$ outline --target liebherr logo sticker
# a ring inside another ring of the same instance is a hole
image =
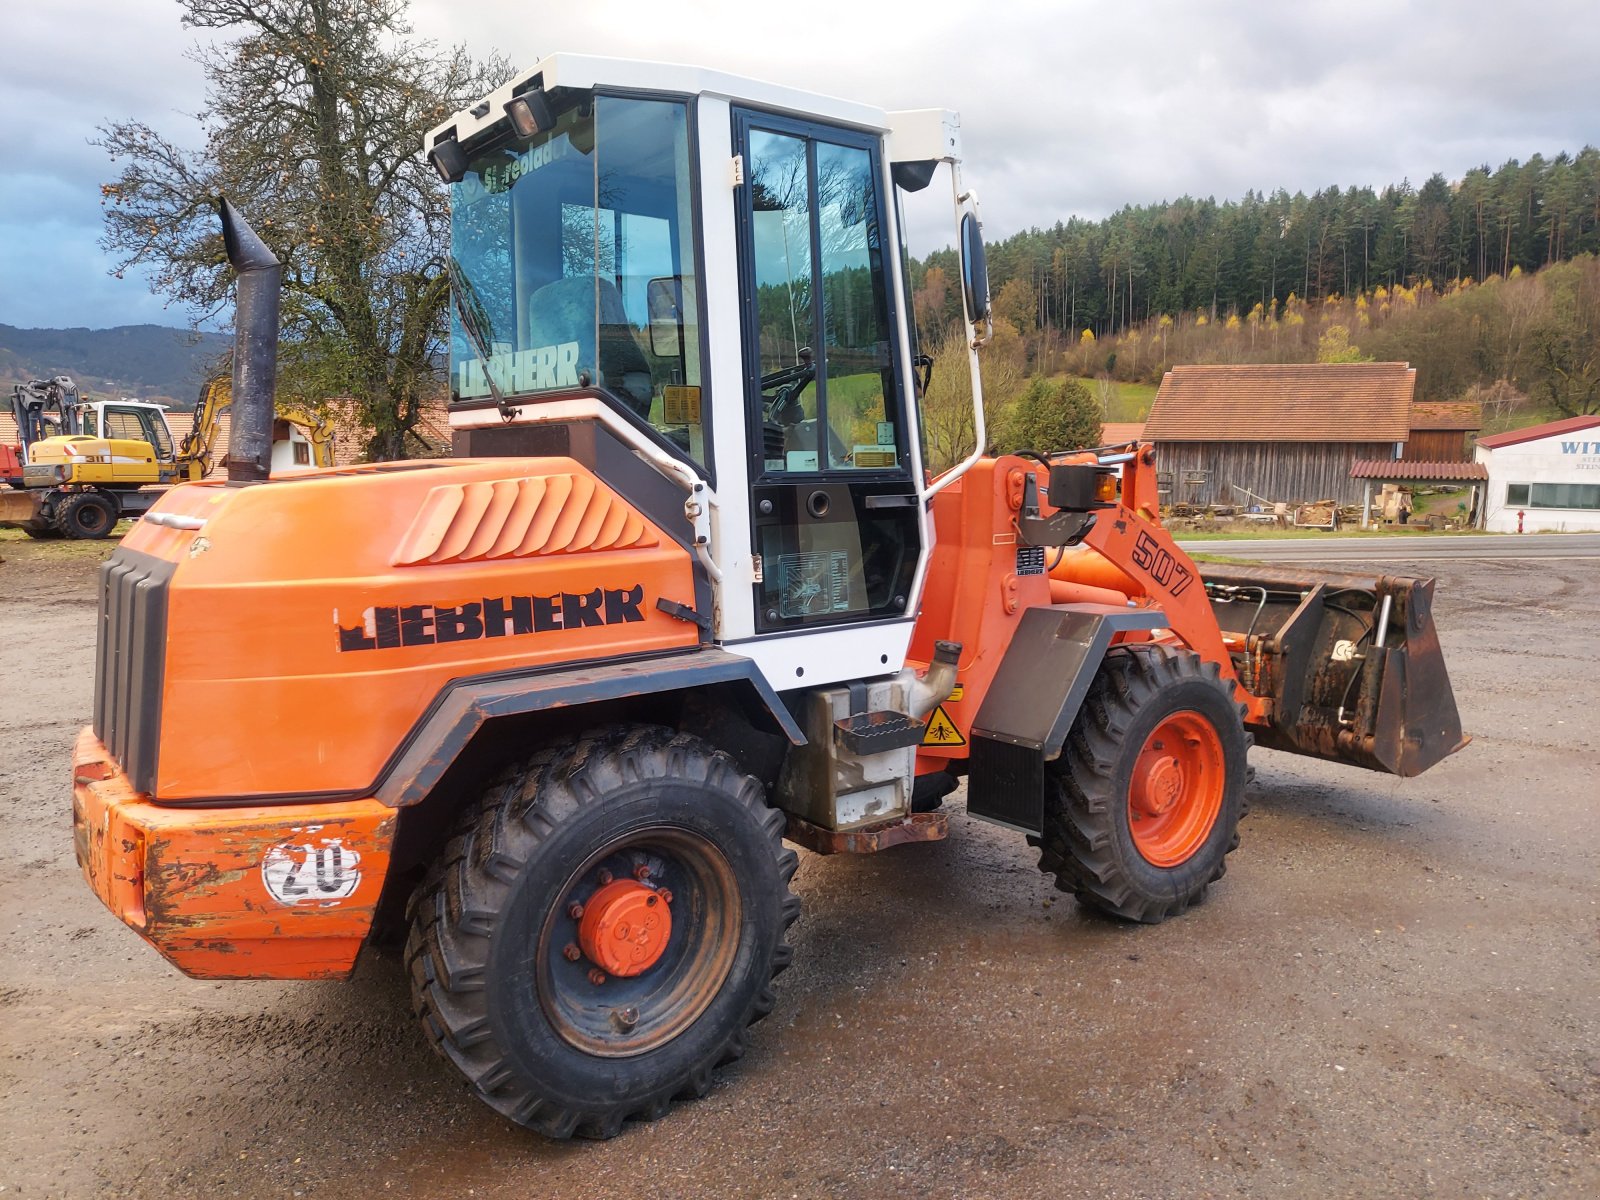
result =
[[[452,606],[433,604],[373,607],[364,610],[359,624],[345,626],[337,609],[333,612],[341,652],[372,650],[525,635],[644,621],[642,584],[630,588],[594,589],[589,592],[485,598]]]
[[[301,844],[286,844],[273,847],[263,857],[261,869],[264,883],[270,895],[281,904],[289,906],[312,903],[333,904],[352,895],[360,881],[360,854],[337,839],[324,839],[321,845]]]

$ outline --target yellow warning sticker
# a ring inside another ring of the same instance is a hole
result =
[[[701,395],[700,388],[693,386],[668,386],[663,389],[663,422],[669,424],[698,424],[701,419],[700,405]]]
[[[964,690],[964,685],[960,684],[956,684],[947,699],[948,702],[957,702],[963,700]]]
[[[928,721],[921,744],[925,746],[960,746],[966,744],[966,740],[940,704],[935,708]]]

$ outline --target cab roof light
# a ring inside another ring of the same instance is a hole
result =
[[[514,97],[505,103],[504,110],[518,136],[523,139],[530,139],[540,132],[548,130],[555,124],[555,118],[543,90],[536,89]]]
[[[464,177],[469,165],[468,159],[459,142],[454,136],[447,136],[437,142],[428,154],[428,160],[445,183],[450,184],[458,182]]]

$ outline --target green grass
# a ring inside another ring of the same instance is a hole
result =
[[[1461,514],[1457,511],[1459,505],[1467,505],[1470,501],[1470,489],[1463,488],[1424,495],[1413,494],[1415,505],[1413,518],[1430,513],[1437,513],[1450,518],[1454,518]]]
[[[1106,381],[1091,378],[1062,375],[1056,379],[1074,378],[1084,386],[1097,403],[1104,403],[1104,420],[1114,422],[1141,422],[1147,419],[1158,390],[1158,385],[1146,383]],[[1102,388],[1108,393],[1103,399]]]

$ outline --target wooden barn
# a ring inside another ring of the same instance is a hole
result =
[[[1482,411],[1480,405],[1470,402],[1423,402],[1412,405],[1410,416],[1410,432],[1400,459],[1409,462],[1460,463],[1472,462],[1474,435],[1482,428]]]
[[[1194,505],[1313,501],[1332,498],[1345,505],[1362,501],[1362,484],[1349,476],[1356,461],[1398,459],[1409,435],[1416,371],[1405,363],[1362,363],[1358,364],[1274,364],[1179,366],[1166,373],[1145,425],[1144,437],[1156,443],[1158,471],[1167,503]]]

